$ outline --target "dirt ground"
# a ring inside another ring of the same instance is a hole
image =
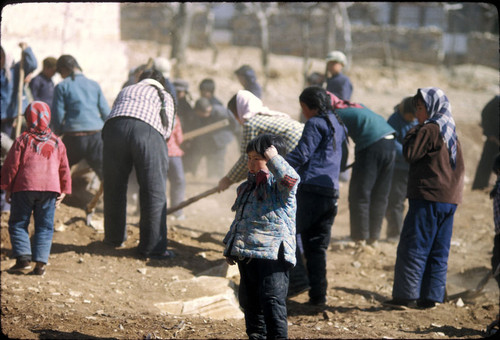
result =
[[[172,281],[192,278],[208,268],[222,264],[222,240],[233,218],[230,207],[235,197],[235,186],[224,192],[211,195],[185,208],[186,219],[179,221],[169,215],[168,226],[169,247],[177,253],[177,257],[170,260],[141,260],[134,257],[134,249],[138,241],[138,217],[130,213],[128,221],[128,239],[123,249],[109,249],[102,245],[103,234],[86,225],[84,207],[96,191],[88,176],[74,179],[74,194],[66,199],[56,213],[56,230],[46,275],[42,277],[9,274],[5,271],[16,262],[9,257],[11,248],[8,236],[8,212],[1,215],[1,332],[9,338],[71,339],[246,338],[244,320],[162,314],[154,305],[158,301],[173,301],[177,295],[166,287]],[[382,240],[377,247],[354,248],[349,241],[349,218],[347,200],[347,183],[342,183],[338,214],[333,227],[332,243],[328,255],[328,304],[323,309],[306,306],[307,292],[288,300],[289,338],[437,338],[454,338],[475,339],[484,337],[486,327],[498,313],[499,295],[496,283],[491,279],[480,296],[473,299],[450,300],[430,310],[387,310],[381,302],[391,297],[393,274],[397,244]],[[434,86],[442,87],[450,99],[466,163],[466,180],[463,203],[457,209],[449,263],[447,292],[451,295],[475,288],[489,269],[494,233],[491,202],[486,192],[470,191],[471,184],[482,148],[483,141],[479,125],[481,108],[498,92],[498,70],[469,65],[458,67],[451,70],[423,65],[398,63],[395,68],[381,66],[380,61],[358,61],[346,72],[351,78],[355,87],[353,100],[365,104],[385,117],[390,115],[394,106],[405,96],[415,94],[417,87]],[[197,85],[203,77],[213,77],[217,85],[216,94],[225,102],[240,88],[231,72],[243,63],[253,64],[263,80],[258,64],[259,54],[256,49],[222,48],[216,65],[210,65],[210,51],[188,51],[188,67],[182,77],[190,82],[194,98],[198,98]],[[270,57],[272,77],[267,84],[264,101],[267,106],[298,116],[299,108],[297,99],[302,87],[301,72],[303,66],[300,58],[274,56]],[[203,163],[197,175],[187,177],[187,198],[214,187],[217,181],[204,178]],[[239,151],[235,142],[228,149],[225,171],[235,161]],[[322,60],[313,60],[311,71],[323,71]],[[102,201],[92,218],[102,221]],[[382,233],[385,238],[385,224]]]

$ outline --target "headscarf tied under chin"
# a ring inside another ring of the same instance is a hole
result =
[[[237,92],[236,99],[236,106],[237,114],[240,120],[246,121],[258,114],[272,116],[291,117],[287,114],[282,112],[271,110],[267,107],[263,105],[262,101],[252,93],[246,90],[241,90]]]
[[[247,181],[239,188],[237,198],[232,208],[233,211],[236,211],[237,207],[242,204],[243,197],[245,193],[253,191],[254,197],[255,195],[258,201],[262,201],[267,198],[266,185],[267,187],[267,181],[271,174],[267,171],[261,170],[256,174],[254,174],[249,172],[248,175]]]
[[[54,149],[58,147],[58,139],[52,132],[49,126],[51,119],[51,114],[49,106],[45,102],[35,101],[28,105],[25,111],[25,117],[27,125],[27,129],[21,136],[28,147],[32,147],[36,153],[49,159]]]
[[[423,124],[434,123],[439,125],[441,135],[444,141],[447,146],[450,157],[450,164],[454,170],[456,165],[457,141],[456,126],[453,118],[451,114],[451,105],[447,97],[441,89],[433,87],[426,88],[419,88],[417,92],[421,94],[426,106],[429,117]]]

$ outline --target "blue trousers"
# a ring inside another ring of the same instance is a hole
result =
[[[50,253],[54,228],[55,203],[58,194],[54,192],[24,191],[12,193],[11,198],[11,212],[8,223],[9,227],[9,233],[12,246],[12,257],[39,262],[47,263]],[[31,246],[28,229],[32,213],[33,213],[35,230]]]
[[[103,164],[104,182],[104,221],[105,241],[118,246],[126,240],[126,224],[127,190],[129,175],[134,166],[139,186],[140,216],[140,239],[138,247],[139,254],[146,256],[161,254],[167,249],[167,231],[166,212],[167,208],[166,187],[168,164],[167,145],[161,134],[148,124],[140,120],[126,117],[119,117],[107,121],[103,129],[103,146],[104,160]]]
[[[385,215],[394,167],[395,153],[395,144],[394,140],[381,139],[368,147],[356,153],[349,188],[349,202],[351,237],[354,240],[378,240],[380,237],[381,226]]]
[[[395,266],[393,290],[392,294],[395,299],[414,300],[420,299],[438,302],[444,301],[446,283],[447,265],[452,234],[454,214],[457,206],[453,204],[410,199],[408,212],[405,219],[397,250],[397,257]]]
[[[282,258],[277,260],[255,259],[238,261],[238,265],[241,279],[239,289],[239,301],[245,315],[246,332],[250,339],[288,339],[288,333],[286,298],[288,289],[289,277],[288,266]]]

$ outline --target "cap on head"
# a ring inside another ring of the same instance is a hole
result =
[[[333,61],[338,62],[345,66],[346,66],[347,62],[347,58],[345,54],[343,52],[339,51],[331,51],[327,54],[326,58],[326,62],[328,62]]]
[[[154,68],[162,73],[165,78],[169,78],[170,76],[171,68],[171,64],[169,60],[163,57],[158,57],[154,59]]]

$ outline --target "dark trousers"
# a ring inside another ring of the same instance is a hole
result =
[[[408,212],[405,219],[397,250],[397,255],[394,274],[393,297],[399,299],[410,300],[423,299],[442,303],[445,295],[447,268],[453,225],[454,214],[457,206],[453,204],[410,199]]]
[[[395,144],[394,140],[381,139],[381,140],[362,150],[356,153],[349,188],[349,204],[350,216],[351,238],[354,240],[378,240],[380,237],[381,226],[385,215],[392,178],[395,156]]]
[[[476,171],[474,180],[472,186],[472,190],[479,190],[484,189],[489,187],[489,181],[492,174],[492,170],[495,159],[499,152],[499,146],[494,141],[486,140],[484,144],[481,156]]]
[[[136,173],[139,186],[140,216],[140,238],[138,250],[144,256],[162,254],[167,248],[167,233],[166,212],[167,208],[166,187],[168,160],[167,145],[161,134],[148,124],[140,120],[120,117],[109,120],[103,128],[104,160],[103,164],[104,176],[104,221],[105,241],[119,246],[126,238],[126,215],[128,178],[133,166]]]
[[[493,274],[495,274],[497,269],[500,264],[500,234],[496,234],[494,238],[494,243],[493,252],[491,260],[491,262]],[[500,273],[498,273],[495,277],[496,281],[500,290]]]
[[[286,262],[282,259],[275,260],[255,259],[238,261],[238,265],[241,279],[239,289],[239,301],[245,315],[246,332],[250,339],[288,339],[288,333],[286,298],[288,289],[289,275]]]
[[[85,160],[102,182],[103,178],[103,172],[102,168],[103,164],[103,143],[101,133],[96,133],[85,136],[77,136],[65,135],[62,140],[66,147],[67,151],[68,162],[70,167],[76,164],[82,160]]]
[[[408,170],[403,170],[395,169],[393,174],[390,192],[388,198],[388,202],[385,216],[387,221],[387,238],[395,237],[399,237],[402,229],[404,216],[404,205],[407,192],[408,174]]]
[[[304,265],[300,254],[299,247],[297,247],[297,266],[291,270],[295,273],[307,273],[307,278],[310,286],[309,295],[311,301],[318,302],[323,302],[326,300],[327,282],[326,272],[327,252],[331,236],[331,229],[337,213],[337,199],[304,190],[299,188],[296,196],[297,200],[297,209],[296,218],[297,232],[301,238],[306,262],[305,266],[307,271],[302,269]],[[307,280],[301,280],[293,275],[295,281],[298,279],[303,282]]]

